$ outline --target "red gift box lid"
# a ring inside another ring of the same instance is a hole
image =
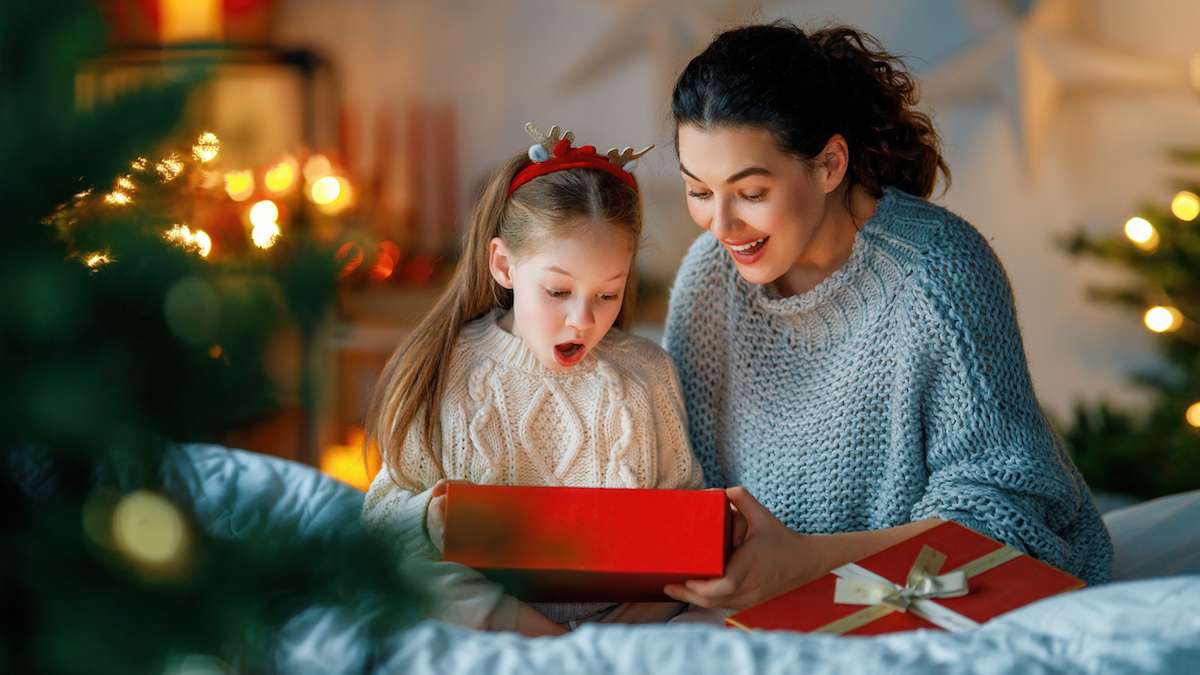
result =
[[[933,601],[977,623],[982,623],[999,615],[1048,596],[1083,587],[1084,582],[1028,555],[1020,556],[968,578],[969,592],[964,596],[953,598],[937,598]],[[866,606],[834,603],[837,575],[830,573],[756,606],[730,616],[726,621],[727,625],[746,629],[780,629],[807,632],[818,631],[832,622],[864,610]],[[857,564],[901,586],[905,585],[909,570],[924,547],[928,546],[947,556],[941,573],[949,572],[1006,546],[957,523],[948,521],[918,535],[861,560]],[[841,633],[847,635],[871,635],[923,628],[941,630],[938,626],[910,612],[893,611],[864,625]]]
[[[493,486],[453,483],[448,486],[443,559],[468,565],[501,582],[517,597],[538,601],[671,601],[661,590],[667,583],[722,577],[730,549],[732,521],[727,497],[722,490],[682,490]]]

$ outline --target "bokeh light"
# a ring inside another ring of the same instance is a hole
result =
[[[1141,250],[1149,252],[1155,250],[1160,242],[1160,237],[1156,229],[1148,220],[1140,217],[1134,217],[1126,221],[1124,228],[1125,236]]]
[[[1182,314],[1178,309],[1168,306],[1155,306],[1147,310],[1144,316],[1144,324],[1150,330],[1156,333],[1163,333],[1172,332],[1178,329],[1182,324]]]
[[[218,138],[214,133],[206,131],[201,133],[193,147],[193,155],[200,163],[208,163],[218,156],[220,148],[220,142]]]
[[[178,568],[184,561],[190,538],[187,525],[178,509],[169,501],[157,493],[146,490],[139,490],[124,496],[118,502],[112,514],[112,540],[116,548],[139,566],[154,571],[167,571]]]
[[[225,190],[229,197],[235,201],[244,201],[248,199],[254,194],[255,184],[253,173],[248,170],[230,171],[224,175]]]
[[[1177,193],[1173,198],[1171,204],[1171,211],[1177,218],[1183,221],[1191,221],[1200,216],[1200,197],[1194,193],[1186,190]]]
[[[289,157],[267,169],[264,175],[264,183],[267,189],[273,193],[280,194],[288,191],[296,183],[297,173],[296,162],[293,158]]]

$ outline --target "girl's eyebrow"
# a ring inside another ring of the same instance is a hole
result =
[[[754,175],[760,175],[769,176],[773,175],[771,171],[764,167],[756,166],[752,166],[734,173],[725,180],[725,184],[732,184],[744,178]],[[681,172],[699,182],[704,182],[687,170],[681,162],[679,168]]]
[[[561,268],[555,266],[552,266],[545,268],[548,271],[556,273],[572,278],[574,278],[571,274]],[[619,272],[619,273],[605,281],[612,281],[617,279],[625,275],[625,272]]]

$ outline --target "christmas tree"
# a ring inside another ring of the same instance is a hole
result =
[[[310,333],[323,318],[332,298],[338,268],[333,253],[297,231],[267,247],[249,246],[242,252],[209,259],[210,238],[179,219],[218,139],[186,133],[187,142],[171,144],[190,86],[205,74],[193,68],[160,88],[144,89],[85,112],[76,109],[72,84],[80,63],[104,51],[105,29],[93,2],[12,0],[0,15],[0,176],[0,200],[6,212],[0,271],[0,370],[5,373],[0,414],[0,551],[0,673],[162,673],[182,659],[197,658],[251,672],[269,670],[278,628],[306,607],[340,608],[365,621],[365,635],[385,635],[420,615],[421,595],[396,569],[394,553],[354,525],[318,538],[278,524],[248,532],[245,538],[222,540],[205,533],[185,504],[173,502],[159,482],[162,460],[178,442],[217,439],[227,430],[274,408],[276,389],[261,364],[269,338],[285,323]]]
[[[1131,273],[1129,282],[1117,287],[1094,287],[1089,290],[1093,299],[1126,307],[1139,316],[1146,327],[1155,334],[1158,366],[1132,374],[1132,382],[1150,396],[1145,409],[1121,410],[1107,403],[1078,404],[1065,436],[1074,453],[1075,461],[1093,488],[1147,498],[1200,488],[1200,323],[1200,231],[1195,220],[1200,213],[1200,185],[1184,184],[1167,207],[1150,203],[1141,205],[1140,214],[1126,221],[1123,236],[1097,238],[1079,230],[1062,242],[1071,255],[1091,257],[1123,267]],[[1174,158],[1184,164],[1200,164],[1200,152],[1173,152]]]

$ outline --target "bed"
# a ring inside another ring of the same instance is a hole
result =
[[[529,639],[511,634],[482,633],[427,620],[382,641],[365,639],[360,618],[317,607],[301,612],[287,625],[276,661],[280,673],[433,673],[495,675],[514,673],[685,673],[692,674],[889,672],[894,673],[1200,673],[1200,494],[1198,490],[1110,511],[1104,515],[1115,545],[1114,582],[1042,601],[1000,617],[968,633],[916,632],[869,638],[849,638],[781,632],[749,632],[706,625],[586,626],[564,637]],[[319,533],[330,528],[357,527],[362,494],[301,464],[212,445],[187,445],[172,450],[164,467],[164,484],[173,497],[191,504],[202,526],[218,536],[236,538],[272,522],[297,527],[303,532]]]

